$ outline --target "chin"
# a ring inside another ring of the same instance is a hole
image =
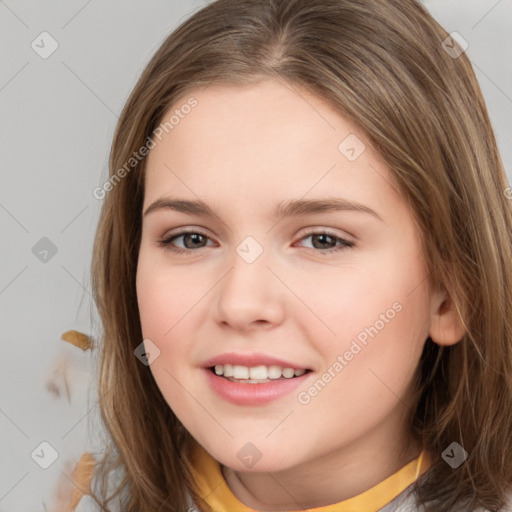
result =
[[[295,452],[293,457],[289,456],[289,450],[278,450],[273,446],[266,446],[258,445],[255,443],[248,442],[244,443],[233,443],[225,449],[220,448],[217,446],[213,449],[208,451],[219,463],[237,472],[252,473],[277,472],[286,470],[301,463]]]

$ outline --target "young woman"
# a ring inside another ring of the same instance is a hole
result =
[[[102,417],[111,440],[93,483],[92,497],[84,498],[77,508],[131,511],[404,511],[507,510],[512,479],[512,214],[506,179],[482,96],[469,62],[462,50],[416,0],[217,0],[196,13],[169,36],[143,72],[122,113],[112,147],[109,179],[99,191],[104,198],[94,251],[93,271],[95,295],[103,326],[100,395]]]

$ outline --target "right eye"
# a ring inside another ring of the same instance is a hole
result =
[[[176,253],[185,254],[189,254],[195,250],[205,247],[203,243],[210,239],[206,234],[196,230],[191,230],[189,231],[183,231],[173,234],[158,241],[159,245]],[[182,239],[183,248],[177,247],[172,243],[180,239]]]

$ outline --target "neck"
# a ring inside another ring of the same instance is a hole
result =
[[[392,434],[385,441],[382,437],[382,424],[378,429],[367,433],[364,437],[296,466],[272,473],[240,472],[223,467],[222,471],[227,483],[237,498],[246,505],[257,510],[277,511],[296,510],[300,508],[312,508],[330,505],[343,501],[358,495],[371,488],[398,471],[421,454],[421,446],[402,430],[391,430]]]

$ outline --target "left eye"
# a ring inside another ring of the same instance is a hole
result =
[[[210,238],[203,233],[196,231],[186,231],[171,235],[170,237],[159,240],[159,245],[168,249],[176,253],[189,253],[195,250],[204,248],[206,243]],[[311,249],[316,249],[323,254],[334,252],[353,247],[354,243],[329,232],[311,232],[301,237],[300,242],[310,238],[312,239]],[[179,239],[183,239],[182,243],[184,247],[176,247],[173,242]]]
[[[338,236],[336,234],[328,232],[310,232],[301,238],[301,241],[311,238],[313,249],[319,249],[321,253],[325,254],[342,250],[345,248],[350,248],[354,246],[354,243]],[[328,247],[325,247],[326,243]]]

